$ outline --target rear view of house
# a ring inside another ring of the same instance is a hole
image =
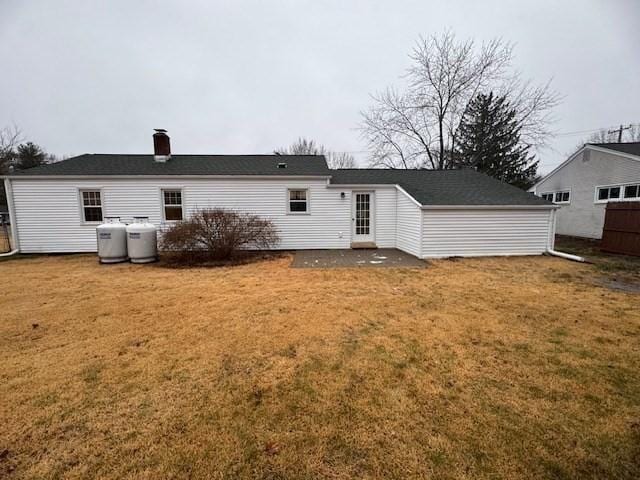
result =
[[[95,228],[106,216],[117,216],[127,223],[137,216],[145,216],[159,226],[182,220],[199,208],[223,208],[254,213],[273,221],[279,232],[281,249],[344,249],[360,247],[398,248],[419,258],[496,255],[538,255],[552,248],[557,205],[472,170],[449,170],[445,171],[364,169],[330,170],[323,156],[273,155],[171,155],[167,133],[159,130],[154,136],[154,155],[86,154],[60,162],[14,173],[5,179],[12,219],[13,245],[25,253],[74,252],[96,252]]]
[[[561,207],[557,214],[557,234],[598,239],[602,238],[606,204],[611,201],[640,201],[640,142],[633,143],[613,143],[587,144],[530,189],[536,195],[553,202]]]

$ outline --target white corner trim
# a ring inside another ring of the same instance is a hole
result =
[[[4,177],[4,183],[7,202],[10,218],[11,240],[11,246],[12,250],[16,251],[20,251],[18,228],[18,224],[15,211],[15,207],[13,197],[13,192],[10,178]]]

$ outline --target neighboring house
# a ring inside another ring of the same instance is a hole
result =
[[[86,154],[63,161],[13,173],[4,178],[13,222],[14,244],[23,252],[96,252],[95,228],[106,216],[117,216],[127,223],[135,216],[146,216],[158,227],[185,218],[196,209],[218,207],[250,212],[272,220],[280,234],[279,249],[339,249],[361,247],[394,247],[421,258],[435,257],[496,255],[539,255],[553,247],[556,206],[531,194],[471,170],[449,170],[445,171],[364,169],[330,170],[323,156],[271,155],[170,155],[168,137],[161,131],[154,135],[155,155]]]
[[[556,233],[564,235],[601,239],[606,205],[610,201],[640,201],[640,142],[633,143],[610,143],[586,144],[569,158],[532,187],[529,191],[562,207],[557,214],[557,222]]]

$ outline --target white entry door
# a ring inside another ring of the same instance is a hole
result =
[[[353,192],[352,199],[352,242],[375,242],[374,233],[375,229],[374,222],[375,215],[374,208],[374,197],[373,192]]]

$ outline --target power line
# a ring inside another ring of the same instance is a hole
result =
[[[618,143],[621,143],[622,137],[622,133],[624,130],[628,130],[632,128],[632,123],[625,127],[621,124],[618,129],[610,130],[608,130],[607,134],[612,134],[616,132],[617,130],[618,134]]]

